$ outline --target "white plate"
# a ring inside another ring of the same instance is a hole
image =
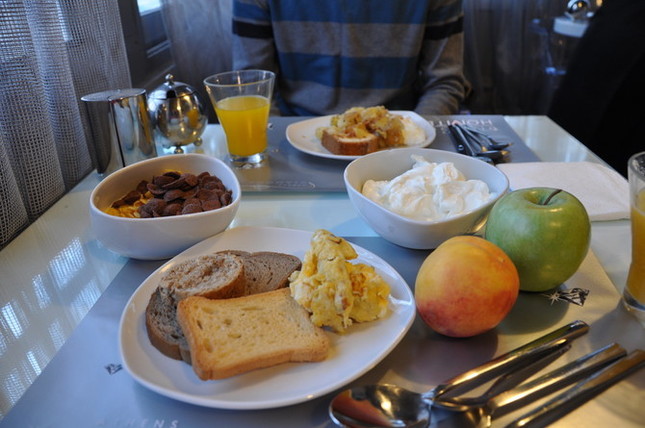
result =
[[[287,139],[292,146],[298,150],[312,155],[327,158],[346,160],[353,160],[361,156],[336,155],[330,152],[325,148],[315,134],[316,128],[330,126],[331,115],[305,120],[290,124],[286,130]],[[411,121],[422,128],[426,135],[426,139],[414,144],[409,144],[403,147],[426,147],[432,143],[436,136],[436,130],[429,122],[414,112],[410,111],[391,111],[391,113],[400,115],[405,117],[409,117]]]
[[[145,309],[149,298],[165,271],[182,260],[215,251],[227,249],[238,249],[250,251],[268,250],[292,254],[302,259],[310,244],[311,232],[277,228],[237,227],[207,239],[183,252],[152,273],[136,290],[125,307],[120,323],[119,342],[122,360],[127,371],[142,385],[165,396],[189,403],[217,408],[236,409],[259,409],[285,406],[314,399],[343,386],[370,370],[393,350],[409,329],[416,314],[413,296],[409,287],[396,270],[376,255],[354,244],[359,261],[373,266],[391,286],[390,313],[386,318],[377,321],[352,325],[344,335],[328,333],[332,344],[328,358],[320,363],[290,363],[254,371],[223,380],[201,381],[188,364],[166,357],[150,344],[145,327]]]

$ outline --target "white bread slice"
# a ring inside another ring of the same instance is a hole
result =
[[[309,362],[325,360],[329,349],[329,340],[325,332],[311,323],[309,313],[291,297],[289,287],[276,290],[232,299],[209,299],[196,296],[187,298],[179,302],[177,310],[177,318],[189,344],[193,368],[198,377],[203,380],[222,379],[253,370],[288,362]]]
[[[346,137],[341,134],[330,133],[326,129],[322,133],[321,142],[323,146],[332,153],[340,155],[357,156],[361,156],[379,150],[380,146],[380,140],[378,136],[373,134],[365,137]]]

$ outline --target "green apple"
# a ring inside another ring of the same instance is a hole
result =
[[[577,270],[588,252],[590,240],[590,222],[586,209],[576,197],[564,190],[542,187],[515,190],[505,195],[496,202],[489,215],[485,230],[485,238],[500,247],[510,258],[517,268],[520,279],[520,290],[537,292],[551,289],[561,284],[572,276]]]

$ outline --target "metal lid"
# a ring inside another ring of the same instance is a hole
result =
[[[178,98],[187,95],[191,95],[195,93],[195,89],[189,85],[182,82],[178,82],[174,81],[174,76],[168,73],[165,77],[166,81],[151,92],[148,97],[150,99],[155,99],[162,100]]]

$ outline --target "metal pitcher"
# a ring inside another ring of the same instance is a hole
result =
[[[147,111],[146,90],[139,88],[130,88],[103,91],[85,95],[81,99],[84,103],[87,114],[90,133],[89,139],[90,150],[95,168],[100,175],[107,175],[116,170],[139,161],[157,156],[156,146],[153,138],[151,122]]]

